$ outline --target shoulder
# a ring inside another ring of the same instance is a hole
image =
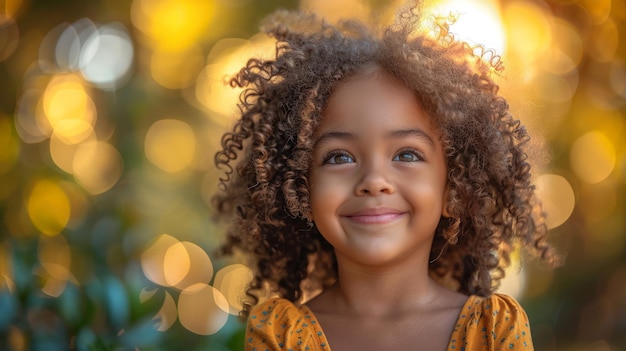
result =
[[[470,296],[460,313],[458,321],[454,330],[453,339],[461,340],[469,346],[480,347],[491,346],[487,349],[499,349],[503,348],[514,350],[533,350],[528,318],[522,306],[512,297],[502,294],[494,294],[488,297]]]
[[[248,318],[246,333],[246,350],[283,348],[306,349],[307,345],[311,350],[325,347],[327,343],[316,319],[310,310],[305,306],[299,306],[288,300],[281,298],[271,298],[253,308]]]

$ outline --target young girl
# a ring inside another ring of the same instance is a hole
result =
[[[527,315],[513,298],[494,293],[515,243],[524,246],[547,260],[553,260],[552,249],[544,242],[547,230],[534,192],[529,164],[523,147],[530,137],[517,119],[513,118],[490,75],[503,69],[497,57],[475,54],[478,50],[454,39],[445,23],[435,21],[429,30],[423,28],[419,6],[402,10],[394,23],[379,35],[370,33],[365,26],[349,20],[333,27],[311,14],[279,12],[269,19],[264,30],[277,39],[276,60],[265,61],[253,59],[231,80],[231,85],[245,88],[240,104],[241,118],[222,141],[223,150],[216,154],[216,165],[225,169],[222,192],[215,195],[217,214],[235,216],[225,247],[226,253],[241,252],[254,259],[255,277],[249,286],[242,316],[247,319],[246,350],[533,350]],[[272,291],[273,297],[259,303],[265,289]]]

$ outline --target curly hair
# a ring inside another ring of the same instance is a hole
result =
[[[309,178],[315,131],[320,124],[327,101],[336,85],[369,66],[378,66],[402,81],[417,97],[440,131],[448,171],[446,209],[450,218],[442,217],[436,230],[431,252],[430,273],[435,278],[451,280],[458,292],[486,296],[492,293],[504,275],[503,268],[510,264],[510,254],[515,244],[520,244],[549,262],[556,258],[552,247],[546,243],[547,227],[532,183],[530,162],[524,148],[530,138],[528,132],[511,114],[506,100],[498,94],[498,86],[491,77],[503,68],[498,56],[480,46],[471,46],[456,39],[448,30],[449,21],[436,19],[424,28],[421,7],[417,5],[400,10],[394,23],[377,32],[356,21],[344,21],[332,26],[314,14],[280,11],[266,19],[263,30],[276,39],[275,60],[251,59],[230,81],[231,86],[245,88],[240,97],[240,120],[222,137],[222,150],[215,155],[216,166],[225,170],[220,182],[221,190],[213,198],[217,214],[236,219],[229,227],[223,253],[230,254],[239,251],[254,259],[254,277],[246,293],[250,297],[241,313],[244,318],[257,302],[260,291],[266,288],[293,302],[303,299],[304,282],[321,289],[331,286],[337,279],[336,259],[331,245],[324,239],[311,220]]]

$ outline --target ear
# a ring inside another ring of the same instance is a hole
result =
[[[449,189],[447,185],[446,187],[443,194],[442,203],[442,216],[446,218],[450,218],[451,217],[449,212],[448,210],[448,206],[450,201],[449,196]]]

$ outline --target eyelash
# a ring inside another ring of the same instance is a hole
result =
[[[328,153],[323,157],[322,162],[324,164],[338,164],[351,163],[355,162],[354,158],[351,154],[344,150],[333,150]],[[417,162],[425,160],[423,153],[416,149],[412,148],[404,148],[397,152],[394,156],[392,160],[402,162]],[[396,158],[403,154],[411,154],[416,159],[409,161],[401,161]],[[336,160],[333,162],[329,162],[338,156],[342,156],[351,158],[351,162],[336,162]]]
[[[392,160],[396,160],[397,157],[402,154],[410,154],[414,156],[416,160],[410,161],[405,161],[407,162],[411,162],[424,161],[425,159],[423,153],[416,149],[412,148],[405,148],[396,153],[396,154]]]
[[[349,157],[353,160],[351,161],[354,162],[354,157],[350,155],[347,151],[341,150],[333,150],[326,154],[323,158],[322,163],[325,164],[338,164],[347,163],[349,162],[344,162],[340,163],[336,162],[330,162],[332,159],[338,156],[344,156]]]

